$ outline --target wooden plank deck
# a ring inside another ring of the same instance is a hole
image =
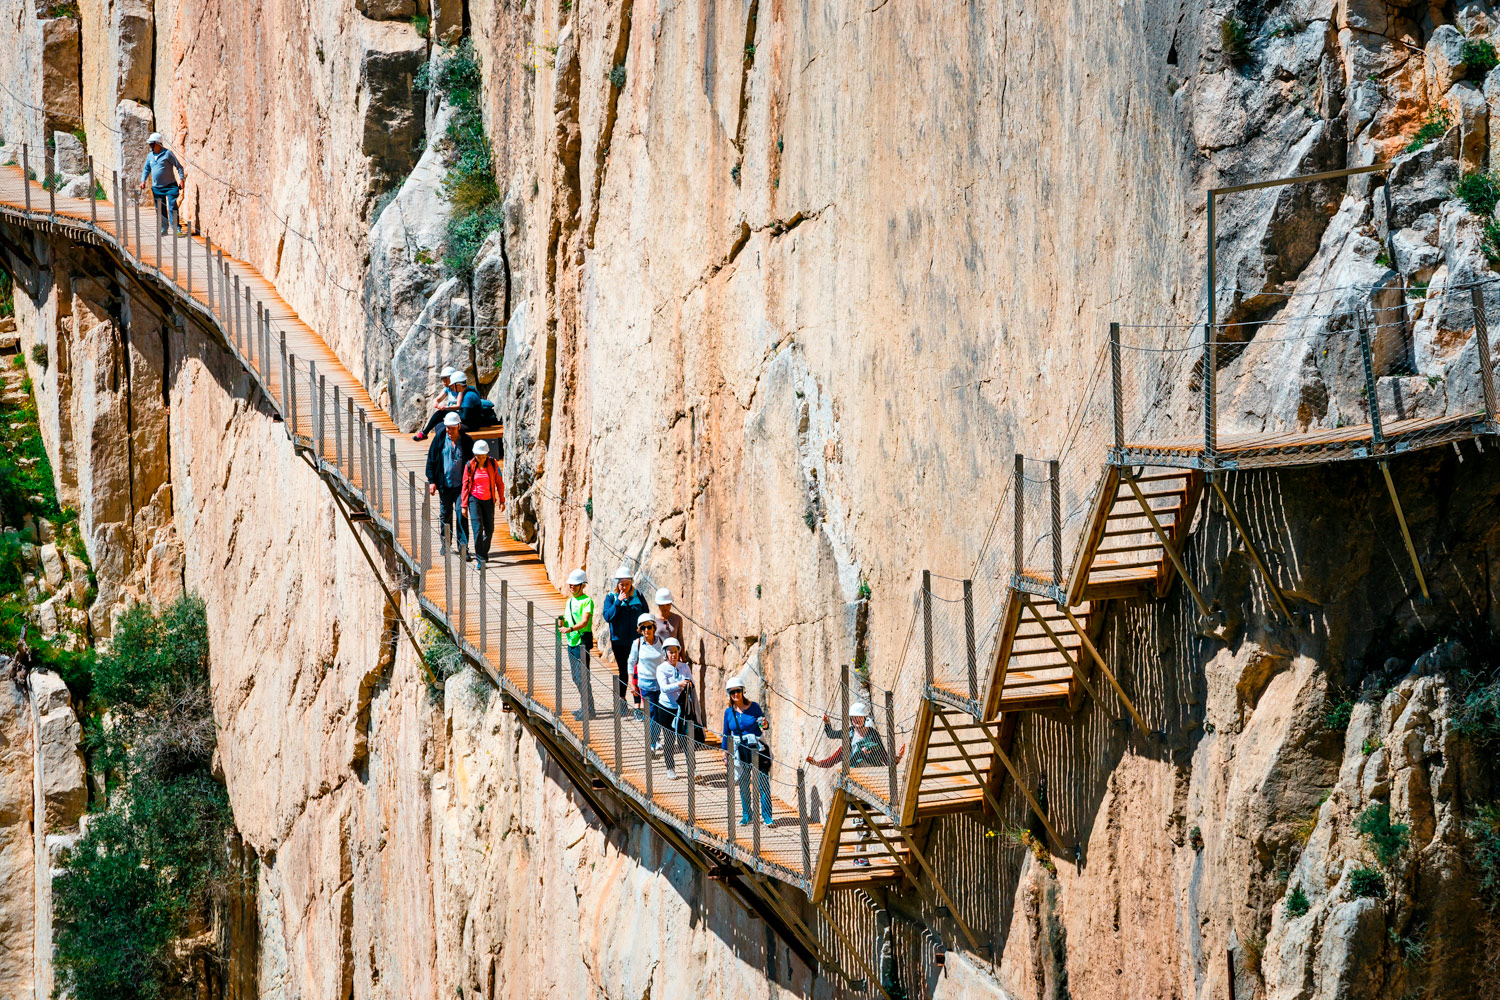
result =
[[[174,264],[171,238],[157,246],[154,211],[143,207],[139,255],[133,231],[123,251],[116,208],[110,201],[56,198],[56,217],[49,216],[47,193],[13,166],[0,168],[0,213],[11,221],[73,238],[109,244],[149,282],[154,281],[184,305],[195,304],[202,320],[215,322],[285,417],[291,431],[321,460],[323,474],[341,479],[393,536],[414,568],[429,553],[432,565],[421,575],[420,597],[489,668],[511,696],[549,718],[563,740],[625,796],[678,830],[687,841],[703,843],[742,859],[769,875],[808,889],[805,845],[823,840],[822,824],[811,820],[803,832],[791,770],[777,765],[771,779],[774,823],[738,824],[739,789],[726,770],[726,756],[712,737],[677,756],[677,779],[666,776],[664,753],[648,753],[646,723],[622,712],[614,691],[616,671],[596,653],[588,658],[587,686],[598,716],[580,719],[584,688],[573,682],[566,653],[556,645],[553,621],[565,605],[536,550],[513,538],[501,510],[497,514],[489,565],[483,575],[449,552],[445,561],[434,504],[424,502],[426,442],[416,442],[398,428],[332,350],[261,275],[244,261],[224,256],[231,289],[238,278],[238,316],[230,317],[216,273],[213,309],[209,307],[210,260],[201,237],[180,237]],[[273,334],[268,351],[243,300],[245,292],[266,311]],[[836,863],[833,882],[873,873]],[[378,459],[356,428],[380,434]],[[525,627],[528,601],[533,609],[535,628]],[[288,362],[283,370],[280,339],[284,334]],[[27,187],[32,198],[30,215],[23,210]],[[509,603],[501,613],[502,582]],[[351,407],[357,416],[354,427],[346,420]]]

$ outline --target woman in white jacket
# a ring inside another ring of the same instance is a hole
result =
[[[680,745],[684,753],[692,753],[686,734],[689,725],[681,703],[692,683],[690,672],[681,661],[681,647],[677,638],[667,638],[663,643],[664,658],[657,668],[657,683],[659,694],[653,709],[657,712],[656,721],[665,731],[663,735],[664,754],[667,778],[676,779],[674,749]]]
[[[658,695],[657,668],[665,657],[662,644],[658,638],[658,621],[650,612],[638,616],[637,625],[639,636],[632,645],[627,665],[630,678],[637,700],[644,702],[649,723],[649,736],[653,753],[657,748],[658,741],[657,724],[657,714],[654,709]]]

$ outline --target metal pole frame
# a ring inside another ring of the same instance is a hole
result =
[[[887,689],[884,693],[884,704],[887,726],[888,743],[886,752],[888,773],[889,803],[894,807],[897,803],[897,774],[896,751],[896,736],[893,701],[893,693]]]
[[[31,199],[30,184],[32,173],[29,164],[29,144],[22,143],[22,166],[24,201],[25,210],[28,216],[31,212]]]
[[[1014,454],[1014,483],[1013,487],[1014,505],[1014,547],[1013,558],[1015,575],[1018,579],[1022,574],[1024,558],[1024,523],[1025,489],[1024,457],[1020,452]]]
[[[534,701],[533,695],[534,687],[534,663],[535,629],[534,602],[528,599],[527,603],[526,656],[526,694],[529,701]],[[445,560],[448,548],[445,544]]]
[[[508,580],[502,576],[500,587],[500,620],[499,651],[497,667],[497,673],[503,680],[507,672],[508,642],[508,605],[509,601]],[[430,524],[427,533],[430,535]]]
[[[970,699],[977,707],[978,703],[977,646],[973,591],[973,581],[965,578],[963,586],[964,625],[966,662]]]
[[[841,687],[840,691],[841,705],[842,750],[841,761],[841,774],[847,779],[850,769],[850,759],[851,745],[849,715],[849,665],[845,662],[841,667]]]
[[[1475,326],[1476,346],[1480,367],[1481,382],[1489,431],[1494,434],[1497,430],[1497,411],[1496,392],[1494,384],[1487,316],[1482,294],[1478,284],[1470,287]]]
[[[812,877],[812,864],[807,804],[805,768],[799,766],[796,770],[800,836],[804,878],[810,885]]]
[[[922,605],[925,683],[929,689],[935,681],[934,667],[931,578],[931,571],[923,569],[922,578]]]
[[[1060,461],[1052,458],[1049,462],[1051,533],[1051,541],[1054,588],[1060,592],[1063,580],[1062,557],[1062,541],[1061,534],[1062,528],[1060,486]]]
[[[97,227],[97,200],[94,194],[98,188],[95,173],[94,159],[91,154],[87,159],[88,167],[89,189],[88,196],[90,203],[90,223],[92,227]]]

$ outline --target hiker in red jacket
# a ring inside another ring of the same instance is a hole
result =
[[[460,505],[470,524],[477,569],[483,570],[489,554],[493,533],[495,502],[503,497],[503,480],[498,464],[489,457],[489,443],[483,439],[473,443],[473,457],[464,468],[460,496]]]

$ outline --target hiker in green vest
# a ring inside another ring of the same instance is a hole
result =
[[[594,599],[585,594],[587,575],[583,569],[574,569],[567,579],[569,596],[560,628],[567,643],[572,678],[580,693],[581,708],[573,713],[575,719],[581,720],[586,712],[590,718],[597,717],[595,713],[588,660],[593,644]]]

